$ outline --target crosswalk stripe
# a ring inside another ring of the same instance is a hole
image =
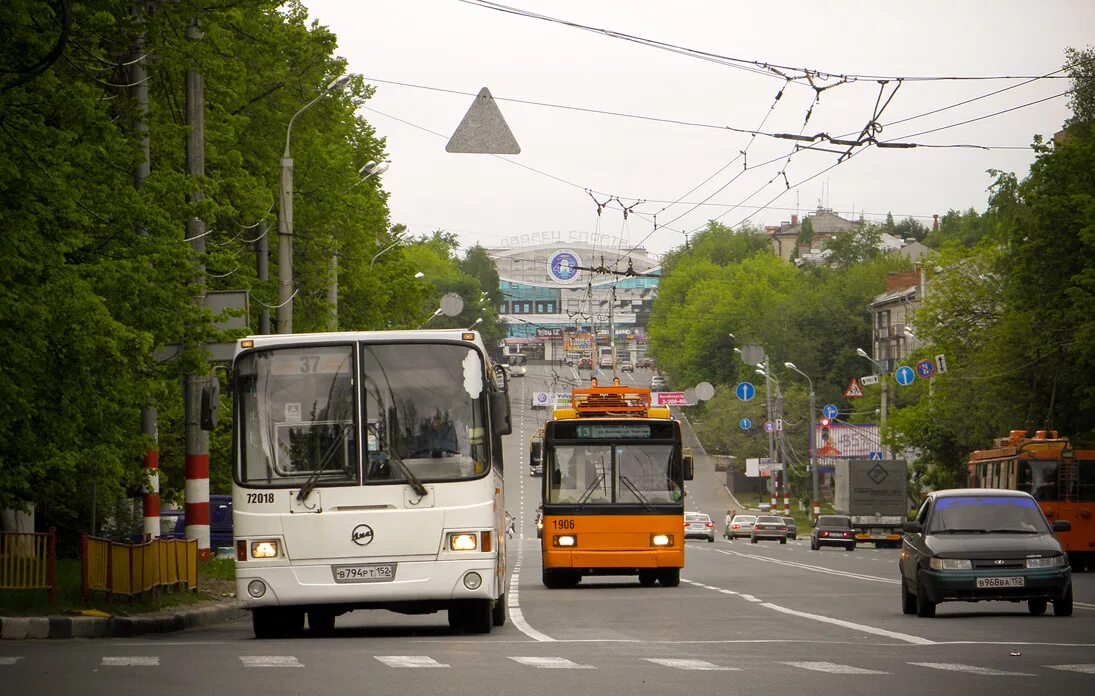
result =
[[[9,657],[7,656],[0,656],[0,666],[8,666],[13,665],[17,662],[23,658],[20,656]]]
[[[783,664],[813,671],[848,675],[889,674],[888,672],[873,670],[842,664],[820,661],[822,662],[783,662]]]
[[[159,666],[159,656],[133,656],[131,657],[102,657],[101,666],[148,666],[152,667]]]
[[[1012,671],[999,670],[957,663],[910,662],[907,664],[935,669],[991,676],[1036,676],[1031,673],[1016,672]]]
[[[304,667],[295,656],[240,656],[240,659],[244,666],[249,667]]]
[[[1062,665],[1049,665],[1046,667],[1057,670],[1069,671],[1087,674],[1095,674],[1095,664],[1066,664]]]
[[[520,664],[538,668],[551,669],[595,669],[590,665],[584,665],[575,663],[565,658],[557,657],[541,657],[519,656],[512,656],[508,658]]]
[[[659,658],[643,658],[647,661],[664,666],[687,670],[714,671],[741,671],[741,669],[736,667],[719,666],[709,662],[701,660],[685,659]]]
[[[427,656],[374,656],[375,659],[391,667],[400,668],[446,668],[451,666],[448,664],[440,663]]]

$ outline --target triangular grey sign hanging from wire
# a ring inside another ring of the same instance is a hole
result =
[[[485,87],[479,91],[468,111],[445,147],[446,151],[452,153],[512,154],[520,154],[520,147],[507,124],[489,90]]]

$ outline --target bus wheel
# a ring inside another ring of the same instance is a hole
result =
[[[485,634],[490,633],[492,626],[492,606],[494,602],[488,599],[476,599],[474,600],[468,600],[464,616],[465,620],[465,629],[468,634]]]
[[[334,612],[326,611],[308,611],[308,625],[312,634],[323,636],[328,636],[332,634],[335,626],[335,616]]]
[[[638,579],[641,586],[648,587],[655,585],[658,578],[657,571],[652,569],[643,569],[638,571]]]
[[[304,611],[289,608],[271,607],[252,608],[252,616],[253,630],[256,638],[282,638],[296,636],[303,632],[304,624]]]
[[[463,630],[466,622],[464,617],[464,613],[465,606],[459,602],[453,602],[450,606],[447,612],[448,616],[448,624],[450,628]]]
[[[492,623],[494,627],[500,627],[505,624],[507,617],[507,611],[506,594],[504,590],[498,599],[493,602],[492,615]]]
[[[662,585],[666,587],[677,587],[680,583],[680,568],[665,568],[658,571],[658,578]]]

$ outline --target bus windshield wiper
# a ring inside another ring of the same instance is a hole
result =
[[[319,476],[325,471],[329,463],[334,459],[334,455],[338,448],[345,441],[346,437],[347,428],[344,426],[340,428],[336,437],[328,447],[321,458],[320,465],[308,477],[296,496],[298,501],[303,502],[310,494],[317,484]]]
[[[649,502],[629,479],[628,477],[621,475],[619,480],[626,485],[631,492],[641,503],[648,504]]]
[[[578,501],[579,504],[584,504],[591,496],[594,491],[604,478],[603,474],[598,474],[590,485],[583,494]]]
[[[394,462],[402,472],[408,484],[420,498],[424,498],[428,495],[428,491],[417,477],[411,471],[407,465],[397,456],[393,453],[389,452],[388,456],[390,460]]]

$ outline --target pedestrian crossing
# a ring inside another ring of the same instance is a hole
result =
[[[771,672],[777,665],[810,672],[845,677],[891,675],[897,670],[907,673],[909,668],[962,674],[977,677],[1035,677],[1039,666],[1023,665],[1023,671],[999,669],[980,665],[947,662],[907,661],[880,669],[878,665],[867,666],[827,661],[777,661],[769,663],[754,661],[740,665],[713,662],[699,659],[660,657],[636,658],[653,666],[672,670],[741,672],[756,671]],[[537,656],[517,655],[506,658],[518,666],[536,669],[597,670],[599,666],[588,661],[576,661],[560,656]],[[426,669],[451,668],[450,664],[427,655],[373,655],[375,661],[386,668],[397,669]],[[240,655],[235,659],[246,668],[259,669],[304,668],[308,666],[299,657],[288,655]],[[181,664],[179,658],[173,657],[162,663],[159,656],[130,656],[102,656],[97,666],[122,669],[156,667]],[[1095,675],[1095,663],[1041,664],[1042,669],[1086,675]],[[33,667],[34,657],[0,655],[0,667]],[[619,664],[614,662],[611,667],[618,668]],[[469,667],[463,660],[460,666]]]

